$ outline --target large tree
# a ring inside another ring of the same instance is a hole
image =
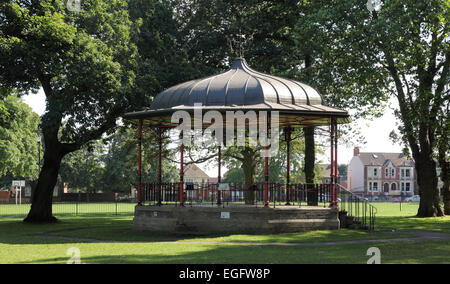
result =
[[[449,92],[444,89],[449,83],[450,50],[448,37],[449,31],[449,2],[444,0],[418,1],[408,0],[402,1],[384,0],[380,11],[369,12],[364,1],[351,0],[341,1],[319,1],[320,7],[308,16],[317,24],[309,27],[308,31],[317,38],[324,39],[322,52],[327,56],[321,56],[321,62],[327,67],[322,70],[334,84],[328,84],[330,90],[335,90],[341,100],[345,99],[360,105],[366,105],[372,101],[385,101],[392,97],[398,101],[399,108],[395,111],[401,122],[400,131],[404,142],[410,150],[415,162],[421,199],[418,217],[428,217],[442,215],[437,187],[436,163],[432,156],[437,149],[437,136],[440,128],[437,118],[449,119],[439,114],[449,98]],[[344,85],[348,86],[340,90],[335,88]]]
[[[15,0],[0,3],[0,83],[4,86],[17,89],[24,93],[42,88],[46,97],[47,110],[42,119],[41,127],[45,145],[44,162],[33,196],[32,207],[25,221],[30,222],[53,222],[57,220],[52,216],[52,190],[56,183],[62,158],[67,154],[77,150],[92,140],[99,139],[103,133],[114,129],[117,119],[123,112],[134,108],[141,99],[132,92],[137,51],[132,41],[133,23],[129,20],[126,2],[122,0],[107,1],[95,0],[82,1],[82,11],[71,12],[66,9],[65,1],[44,0],[40,1],[25,1]]]
[[[3,99],[0,98],[0,105],[4,105],[4,112],[0,114],[0,179],[6,176],[15,177],[21,177],[32,180],[36,179],[38,172],[38,148],[37,139],[38,135],[37,130],[40,120],[38,115],[32,111],[28,105],[21,101],[19,97],[15,95],[11,95]]]

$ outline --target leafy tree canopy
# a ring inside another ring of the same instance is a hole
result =
[[[311,51],[319,54],[318,66],[322,65],[326,68],[319,68],[314,72],[325,72],[326,76],[319,76],[318,80],[328,77],[330,90],[340,95],[336,97],[355,103],[355,107],[386,101],[390,98],[397,99],[399,106],[395,113],[401,121],[400,130],[401,139],[410,151],[416,163],[419,187],[421,191],[421,202],[418,216],[428,217],[442,214],[439,204],[439,195],[437,189],[436,165],[433,156],[437,149],[442,126],[439,121],[448,121],[450,52],[449,32],[450,4],[447,0],[416,1],[412,0],[397,1],[393,0],[386,0],[379,11],[368,12],[364,1],[350,0],[343,1],[339,0],[325,1],[315,1],[318,7],[306,16],[316,25],[299,23],[296,31],[301,38],[312,37],[312,42],[317,43]]]
[[[0,105],[4,105],[6,114],[0,115],[0,177],[8,176],[18,176],[30,179],[36,179],[38,172],[38,148],[37,139],[38,135],[37,131],[40,120],[38,115],[32,111],[30,107],[24,103],[16,95],[12,95],[0,100]]]

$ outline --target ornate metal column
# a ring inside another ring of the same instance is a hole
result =
[[[288,127],[285,129],[286,133],[287,151],[287,163],[286,182],[286,205],[290,205],[290,151],[291,133],[291,129],[292,128]]]
[[[159,138],[158,142],[159,146],[158,168],[158,192],[159,190],[158,199],[158,205],[161,206],[162,204],[162,129],[160,126],[158,129]]]
[[[184,146],[183,141],[180,148],[180,156],[181,154],[180,161],[180,182],[179,195],[180,207],[185,207],[184,204],[184,195],[183,197],[184,189],[184,150]]]
[[[334,205],[334,187],[335,183],[334,178],[334,133],[334,118],[331,118],[330,129],[331,150],[331,154],[330,173],[330,207],[333,207]]]
[[[142,206],[142,128],[143,120],[141,119],[139,120],[138,133],[138,197],[138,206]]]
[[[218,152],[218,187],[221,181],[221,146],[219,146]],[[217,186],[218,194],[218,196],[217,205],[221,205],[221,192]]]

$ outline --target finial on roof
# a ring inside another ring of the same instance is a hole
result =
[[[236,57],[231,67],[231,69],[244,69],[245,63],[246,65],[246,60],[242,57]]]
[[[239,58],[243,58],[244,56],[245,51],[246,47],[248,47],[253,40],[253,34],[251,35],[246,35],[242,33],[241,29],[240,29],[238,34],[232,35],[227,37],[227,39],[229,46],[231,54]]]

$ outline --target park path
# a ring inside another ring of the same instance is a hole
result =
[[[33,237],[64,240],[74,242],[99,243],[137,243],[160,244],[212,244],[235,245],[269,246],[288,246],[311,247],[317,247],[337,245],[362,244],[371,243],[396,242],[427,241],[450,240],[450,234],[438,232],[418,230],[408,232],[416,235],[415,237],[388,239],[351,240],[349,241],[340,241],[308,243],[289,243],[267,242],[237,242],[215,241],[125,241],[101,240],[86,238],[69,237],[58,235],[56,233],[80,230],[85,228],[76,228],[67,230],[55,231],[37,235],[33,235]]]

